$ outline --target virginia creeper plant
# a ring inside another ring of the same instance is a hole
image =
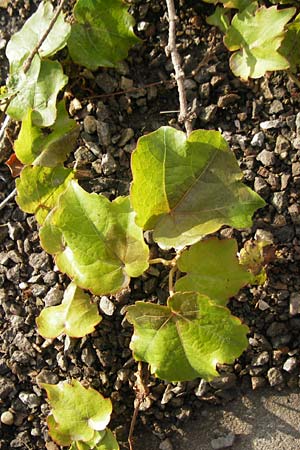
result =
[[[231,363],[246,349],[248,328],[226,308],[228,302],[244,285],[265,281],[262,255],[264,243],[246,246],[238,255],[237,241],[209,236],[225,225],[240,229],[251,227],[253,213],[264,206],[264,200],[242,182],[242,173],[234,156],[221,134],[211,130],[192,130],[192,117],[188,114],[183,83],[184,77],[175,40],[175,13],[173,1],[167,0],[170,31],[167,53],[172,57],[178,85],[182,120],[188,134],[168,126],[163,127],[139,139],[131,159],[132,182],[130,195],[109,200],[104,195],[86,192],[77,181],[76,170],[64,167],[64,162],[75,147],[79,131],[79,125],[68,116],[65,101],[56,99],[68,81],[60,61],[55,59],[57,52],[66,47],[69,56],[75,63],[93,71],[101,67],[113,67],[126,56],[130,47],[140,42],[133,32],[134,21],[122,0],[111,0],[108,8],[106,0],[78,0],[74,8],[72,25],[67,22],[62,12],[56,15],[50,3],[45,1],[8,43],[6,53],[9,63],[9,77],[0,97],[3,110],[13,119],[21,122],[21,129],[14,145],[15,155],[22,165],[22,170],[16,182],[18,204],[24,211],[34,214],[40,227],[41,246],[53,256],[56,264],[71,280],[60,305],[44,309],[36,320],[39,333],[45,338],[53,339],[63,334],[80,339],[102,324],[97,305],[91,301],[91,295],[114,295],[129,285],[131,278],[139,277],[153,264],[163,264],[169,268],[169,297],[165,306],[140,300],[127,309],[127,320],[134,326],[130,347],[136,360],[148,363],[151,373],[167,381],[191,380],[199,376],[208,381],[218,375],[217,364]],[[297,69],[299,61],[292,49],[300,27],[298,15],[291,24],[287,23],[296,15],[296,7],[266,7],[250,0],[205,1],[209,3],[223,3],[207,21],[218,26],[225,34],[224,43],[233,54],[229,63],[233,72],[244,79],[261,77],[269,70]],[[119,448],[115,438],[107,428],[111,412],[111,402],[92,389],[86,389],[77,380],[45,386],[51,408],[48,424],[51,437],[59,444],[74,450],[114,450]],[[173,252],[173,259],[151,258],[142,234],[151,229],[157,247]],[[46,33],[47,37],[41,42],[40,37]]]

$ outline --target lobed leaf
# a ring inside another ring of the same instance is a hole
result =
[[[239,259],[240,263],[252,273],[256,284],[262,284],[267,280],[267,275],[265,267],[267,263],[266,261],[268,253],[272,254],[271,255],[271,260],[275,255],[272,246],[272,242],[268,240],[249,240],[245,242],[244,246],[241,250],[239,255]]]
[[[49,402],[52,409],[51,414],[48,419],[49,432],[53,440],[63,446],[70,445],[72,441],[82,441],[87,442],[93,439],[96,431],[101,431],[105,429],[110,420],[112,409],[111,401],[105,398],[95,390],[91,388],[84,388],[77,380],[72,380],[71,383],[61,382],[56,385],[42,383],[42,387],[46,390]]]
[[[56,263],[60,270],[68,274],[78,286],[91,291],[95,294],[104,294],[118,292],[129,284],[130,278],[140,276],[148,267],[148,260],[149,250],[143,239],[142,230],[135,223],[135,212],[131,209],[128,197],[120,197],[111,202],[105,197],[94,193],[90,194],[83,190],[75,181],[71,181],[63,194],[59,197],[58,206],[49,214],[40,231],[41,244],[47,252],[55,255]]]
[[[7,45],[6,50],[6,55],[12,67],[20,69],[25,57],[29,56],[40,40],[42,36],[48,28],[50,23],[54,16],[53,7],[49,1],[41,2],[35,13],[30,16],[19,32],[14,33]],[[71,30],[71,25],[64,21],[63,13],[60,13],[52,29],[40,48],[38,54],[43,58],[48,57],[54,54],[65,46]]]
[[[133,181],[130,194],[132,205],[137,214],[136,223],[146,230],[153,229],[154,240],[163,248],[182,248],[187,245],[192,245],[208,234],[216,231],[225,224],[238,228],[251,227],[251,218],[255,210],[264,206],[264,200],[241,182],[242,174],[233,153],[229,149],[227,144],[219,132],[214,131],[198,130],[193,132],[187,140],[183,132],[170,127],[163,127],[158,130],[139,139],[137,147],[132,156],[132,163]]]
[[[43,224],[47,216],[56,204],[61,193],[64,192],[70,181],[74,178],[74,174],[73,170],[58,166],[53,168],[34,166],[35,167],[29,166],[23,169],[21,173],[20,178],[16,180],[16,186],[18,194],[16,200],[21,209],[25,212],[35,214],[37,220],[39,224]]]
[[[187,274],[178,280],[175,285],[175,291],[195,291],[207,296],[212,299],[217,304],[225,306],[230,298],[239,292],[240,289],[247,284],[254,282],[254,278],[247,270],[244,266],[240,264],[237,256],[238,248],[235,239],[228,239],[220,240],[216,238],[212,238],[207,240],[199,242],[183,252],[176,263],[181,272],[186,272]]]
[[[68,46],[71,57],[75,63],[82,65],[92,70],[96,70],[99,66],[110,67],[115,67],[118,62],[126,58],[130,47],[140,41],[133,32],[134,18],[127,11],[129,7],[120,0],[110,0],[108,8],[107,0],[78,0],[74,9],[74,15],[77,22],[72,25],[71,34],[68,41]]]
[[[8,91],[12,99],[7,110],[8,115],[13,119],[21,121],[26,115],[30,108],[32,111],[32,122],[38,126],[50,126],[54,123],[56,116],[56,101],[58,93],[65,85],[68,79],[63,73],[60,63],[48,60],[41,60],[37,54],[34,58],[30,68],[26,74],[21,69],[11,74],[8,81]]]
[[[195,292],[178,292],[168,299],[167,307],[150,303],[138,302],[133,306],[128,307],[127,319],[134,327],[134,333],[130,346],[136,359],[148,362],[151,367],[151,372],[163,379],[171,381],[187,381],[199,377],[209,380],[218,375],[215,364],[232,363],[246,348],[248,343],[246,335],[248,331],[247,326],[241,324],[240,320],[232,315],[227,308],[215,304],[207,297]]]
[[[250,77],[253,78],[261,78],[267,71],[284,70],[289,68],[289,64],[286,58],[281,55],[278,50],[284,37],[284,28],[287,23],[293,16],[296,10],[295,8],[287,8],[279,10],[275,6],[268,8],[264,6],[257,8],[257,3],[253,2],[246,8],[235,15],[227,32],[224,38],[224,42],[228,49],[235,52],[230,59],[230,67],[234,74],[246,80]]]
[[[98,312],[98,309],[96,304],[91,303],[89,296],[82,290],[73,283],[71,283],[67,288],[61,305],[49,307],[43,310],[42,311],[36,321],[39,334],[46,338],[53,339],[64,333],[71,337],[79,338],[91,333],[95,330],[95,326],[99,324],[102,319]]]
[[[24,164],[32,164],[36,166],[54,167],[64,162],[69,153],[74,149],[79,133],[79,127],[75,120],[69,118],[68,114],[65,107],[65,101],[60,101],[57,107],[57,117],[49,133],[45,134],[41,129],[32,123],[32,110],[29,110],[23,120],[20,132],[18,138],[15,142],[14,146],[17,157]]]

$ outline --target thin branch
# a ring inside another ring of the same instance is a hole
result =
[[[153,259],[152,259],[148,261],[150,265],[153,264],[158,264],[160,263],[166,266],[172,266],[174,264],[174,260],[167,260],[163,258],[155,258]]]
[[[140,361],[138,364],[138,369],[136,373],[136,380],[134,388],[136,395],[135,403],[134,406],[134,410],[131,422],[128,437],[128,441],[130,450],[133,450],[133,434],[140,407],[143,402],[147,397],[149,393],[148,383],[149,372],[144,363]]]
[[[49,24],[48,28],[47,29],[44,33],[39,41],[26,60],[23,66],[24,73],[28,72],[28,71],[35,56],[38,52],[40,48],[48,36],[54,25],[63,7],[66,0],[62,0],[57,8],[53,17]]]
[[[6,116],[1,127],[0,132],[0,143],[3,137],[4,137],[5,131],[9,123],[10,119],[10,117],[8,116]]]
[[[9,201],[13,198],[14,198],[17,193],[17,189],[15,188],[0,204],[0,210],[4,208]]]
[[[180,113],[178,118],[179,122],[183,122],[186,129],[187,136],[189,136],[192,131],[191,115],[188,111],[186,93],[184,85],[185,75],[181,65],[181,59],[178,51],[176,45],[176,22],[177,18],[174,4],[174,0],[166,0],[167,7],[168,11],[169,23],[169,35],[168,44],[166,48],[166,52],[167,56],[171,55],[171,59],[174,67],[175,74],[175,78],[177,85],[179,97]]]

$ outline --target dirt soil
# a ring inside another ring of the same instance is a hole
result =
[[[202,450],[229,447],[236,449],[299,449],[300,297],[300,91],[284,72],[274,73],[245,84],[234,77],[229,68],[229,55],[222,42],[222,36],[206,25],[205,18],[214,9],[198,0],[181,0],[175,3],[180,15],[177,38],[185,72],[188,102],[195,105],[196,116],[193,129],[201,128],[219,130],[228,142],[243,171],[246,183],[265,199],[267,205],[254,215],[252,229],[239,231],[224,226],[217,235],[224,237],[236,237],[239,247],[255,236],[271,240],[277,258],[268,260],[268,281],[262,286],[246,288],[230,301],[230,309],[250,327],[248,350],[232,365],[219,367],[220,377],[210,383],[198,379],[191,382],[173,384],[150,378],[150,397],[137,421],[135,450]],[[103,320],[94,333],[82,339],[59,338],[52,342],[44,340],[36,331],[35,320],[43,307],[59,304],[69,280],[58,272],[51,257],[40,248],[36,219],[20,211],[13,198],[0,212],[0,414],[8,411],[13,414],[13,424],[0,423],[0,449],[59,449],[49,438],[46,423],[49,408],[40,383],[76,378],[112,399],[114,411],[111,424],[122,448],[128,448],[126,442],[133,409],[136,364],[128,347],[133,330],[124,317],[126,304],[147,299],[164,303],[166,299],[165,281],[167,273],[163,267],[154,272],[150,270],[140,279],[132,280],[129,290],[116,297],[96,298]],[[69,77],[69,113],[80,123],[81,131],[77,149],[67,162],[67,167],[77,167],[82,173],[81,185],[90,192],[102,193],[110,198],[128,194],[131,180],[130,157],[140,136],[167,124],[177,126],[178,95],[172,76],[172,64],[165,54],[168,32],[165,2],[133,0],[130,9],[136,20],[136,32],[144,42],[130,51],[128,58],[116,69],[100,69],[92,73],[64,61],[64,67]],[[5,47],[12,33],[20,27],[39,2],[26,0],[11,0],[6,8],[0,8],[0,48],[1,82],[5,82],[7,67]],[[0,203],[15,188],[15,182],[4,162],[13,152],[12,142],[19,127],[12,122],[0,147]],[[151,243],[152,254],[159,254],[157,247]],[[199,64],[208,53],[206,63],[199,68]]]

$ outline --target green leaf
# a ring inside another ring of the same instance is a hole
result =
[[[37,220],[39,224],[43,223],[48,214],[56,204],[59,196],[66,188],[71,180],[74,178],[74,173],[71,169],[67,169],[61,166],[51,168],[35,166],[36,167],[25,167],[22,171],[19,179],[16,180],[16,185],[18,194],[16,200],[21,209],[26,212],[35,214]]]
[[[15,142],[14,147],[18,159],[24,164],[32,164],[37,166],[54,167],[64,162],[68,154],[74,149],[79,133],[79,127],[75,120],[69,118],[68,114],[65,107],[65,101],[60,101],[57,107],[57,117],[49,133],[45,134],[40,128],[32,124],[32,112],[30,109],[23,120],[20,132],[18,138]]]
[[[229,26],[230,25],[228,16],[226,14],[226,9],[222,7],[217,6],[214,13],[208,17],[207,18],[206,20],[208,24],[215,26],[219,28],[221,32],[226,33],[227,30]]]
[[[17,72],[10,75],[8,82],[8,88],[9,94],[14,96],[7,110],[8,115],[13,119],[21,121],[26,115],[29,109],[33,109],[32,118],[32,122],[38,126],[50,126],[54,123],[56,116],[56,100],[58,93],[65,85],[68,79],[63,73],[61,65],[57,61],[43,60],[41,61],[39,57],[35,56],[30,68],[25,75],[22,69]]]
[[[224,39],[224,42],[228,49],[235,52],[230,59],[230,66],[233,73],[243,79],[262,77],[267,71],[282,70],[289,68],[289,63],[278,51],[284,36],[284,28],[287,23],[293,16],[296,10],[295,8],[287,8],[279,10],[275,6],[267,8],[263,6],[257,9],[257,4],[253,3],[241,12],[237,13],[234,17]]]
[[[245,349],[248,343],[246,335],[248,331],[247,326],[241,324],[239,319],[231,315],[229,310],[225,307],[216,305],[207,297],[194,292],[176,293],[168,299],[168,307],[149,303],[139,302],[128,308],[127,320],[134,325],[134,333],[130,346],[134,354],[135,359],[145,361],[150,364],[152,373],[154,373],[160,378],[171,381],[185,381],[200,377],[208,381],[218,375],[216,368],[216,363],[232,363]]]
[[[72,25],[71,34],[68,42],[68,46],[71,57],[75,63],[82,65],[92,70],[96,70],[99,66],[110,67],[115,67],[118,62],[126,58],[130,47],[140,41],[135,35],[133,31],[134,21],[133,17],[127,11],[129,7],[120,0],[109,0],[109,8],[106,0],[78,0],[74,9],[74,15],[77,22]]]
[[[154,229],[154,240],[163,248],[180,248],[197,242],[205,235],[217,231],[221,226],[226,224],[238,228],[249,227],[252,223],[251,218],[255,210],[264,206],[264,201],[254,192],[241,182],[242,174],[233,153],[229,149],[227,144],[219,132],[202,130],[194,131],[187,140],[184,133],[169,127],[163,127],[158,130],[139,139],[137,147],[132,156],[133,183],[131,190],[131,197],[132,205],[137,214],[137,224],[145,229]]]
[[[49,307],[43,310],[36,320],[38,328],[38,332],[45,338],[53,339],[64,333],[69,336],[77,338],[82,337],[94,331],[97,324],[99,324],[102,319],[98,312],[98,309],[96,304],[91,303],[89,296],[82,290],[73,283],[71,283],[65,291],[63,300],[61,305]]]
[[[11,65],[20,68],[20,65],[24,62],[24,57],[28,57],[36,46],[47,29],[54,15],[53,11],[53,7],[49,1],[45,2],[41,2],[36,12],[30,16],[21,29],[11,37],[6,49],[6,55]],[[70,33],[71,27],[69,24],[64,21],[64,17],[62,13],[60,13],[52,29],[40,48],[38,54],[43,58],[50,56],[54,54],[65,46]]]
[[[98,432],[95,433],[95,438],[90,441],[86,443],[80,441],[75,444],[74,445],[74,450],[91,450],[89,449],[96,450],[119,450],[119,447],[115,437],[114,436],[112,432],[108,429],[106,429],[106,430]]]
[[[71,181],[66,190],[59,198],[58,205],[48,216],[40,232],[41,241],[42,245],[47,252],[55,255],[56,263],[60,270],[68,274],[78,286],[91,291],[95,294],[105,294],[118,292],[129,284],[130,278],[140,276],[148,267],[148,260],[149,250],[143,239],[142,231],[135,223],[135,213],[131,209],[128,197],[120,197],[111,202],[105,197],[101,195],[87,193],[76,182]]]
[[[72,441],[82,441],[87,442],[94,438],[95,431],[100,431],[105,429],[110,420],[112,409],[111,401],[105,398],[99,393],[91,388],[86,389],[77,380],[72,380],[71,383],[61,382],[57,385],[45,384],[41,384],[47,393],[49,402],[52,409],[52,414],[48,419],[49,432],[52,438],[59,444],[64,446],[70,445]]]
[[[296,73],[300,65],[300,14],[299,14],[288,27],[283,40],[279,49],[279,53],[283,55],[288,61],[290,66],[290,70],[295,73]]]
[[[176,281],[175,288],[176,291],[196,291],[211,298],[218,304],[225,306],[230,297],[234,296],[246,284],[254,282],[253,276],[239,262],[237,255],[238,249],[235,239],[228,239],[220,240],[216,238],[212,238],[207,240],[199,242],[183,252],[176,263],[181,272],[185,272],[188,274]]]

